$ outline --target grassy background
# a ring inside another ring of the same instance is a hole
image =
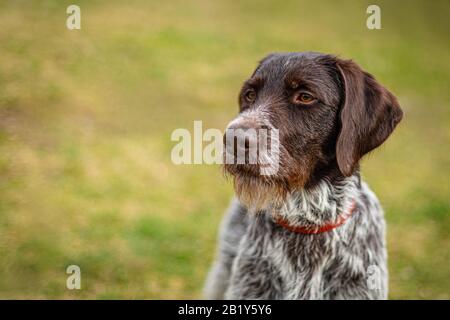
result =
[[[76,1],[81,6],[82,30],[70,31],[65,28],[66,7],[74,1],[0,1],[0,298],[199,298],[204,278],[214,254],[217,226],[232,194],[232,186],[223,179],[217,166],[174,166],[170,160],[170,134],[176,128],[192,128],[194,120],[204,120],[204,127],[224,128],[237,111],[236,96],[242,82],[252,71],[258,60],[271,51],[323,51],[355,59],[397,95],[405,112],[405,118],[388,143],[363,161],[363,175],[378,195],[387,212],[390,279],[390,298],[450,298],[449,227],[450,63],[448,1],[375,1],[382,9],[382,30],[371,31],[366,28],[366,7],[374,1],[275,1],[128,1]],[[67,291],[65,269],[70,264],[80,265],[82,273],[82,290]]]

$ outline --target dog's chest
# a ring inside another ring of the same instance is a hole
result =
[[[249,215],[237,249],[237,254],[233,264],[227,297],[237,299],[321,299],[386,297],[387,287],[386,253],[384,239],[384,220],[377,199],[366,190],[358,204],[352,216],[337,228],[318,234],[303,234],[294,232],[277,224],[268,213]],[[370,291],[366,280],[376,277],[379,289]],[[302,211],[296,212],[290,212],[301,219],[304,215]]]
[[[332,267],[336,265],[336,257],[341,256],[347,250],[336,232],[313,235],[309,234],[299,234],[288,231],[277,225],[267,216],[254,216],[250,222],[245,235],[241,240],[239,248],[239,254],[234,267],[234,272],[239,275],[246,275],[240,282],[248,288],[255,290],[255,297],[260,297],[261,292],[268,295],[263,298],[272,299],[276,298],[289,299],[326,299],[327,286],[331,284],[327,275]]]
[[[267,259],[278,265],[278,261],[283,265],[289,264],[293,267],[309,265],[320,266],[324,259],[335,255],[337,248],[341,241],[335,232],[324,233],[320,234],[302,234],[289,231],[273,222],[271,218],[267,216],[265,217],[256,217],[249,224],[245,238],[241,244],[243,250],[248,250],[250,255],[254,254],[263,259]]]

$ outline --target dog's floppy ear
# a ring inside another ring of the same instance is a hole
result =
[[[344,89],[344,100],[341,105],[340,119],[341,127],[336,146],[336,153],[338,165],[343,175],[348,176],[352,175],[361,157],[383,143],[392,132],[401,119],[403,114],[398,103],[396,98],[386,89],[375,80],[373,76],[368,73],[363,71],[357,64],[350,60],[345,60],[337,59],[337,67],[340,73],[341,79]]]

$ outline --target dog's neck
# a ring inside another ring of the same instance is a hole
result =
[[[313,187],[306,189],[297,190],[287,195],[286,199],[280,205],[272,206],[269,210],[271,214],[288,222],[293,226],[298,226],[316,228],[328,223],[332,223],[338,220],[341,215],[350,209],[358,198],[360,181],[359,174],[353,176],[336,180],[332,182],[327,179],[323,179]]]

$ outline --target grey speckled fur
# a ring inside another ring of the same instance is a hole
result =
[[[385,241],[385,223],[382,209],[376,196],[359,177],[359,160],[386,140],[400,121],[403,114],[397,99],[370,74],[362,70],[355,62],[330,55],[310,52],[272,53],[263,59],[249,79],[243,83],[239,96],[239,113],[226,130],[276,128],[279,133],[274,140],[279,143],[279,150],[265,164],[278,163],[278,171],[273,176],[261,177],[261,164],[241,163],[224,163],[224,170],[233,180],[236,194],[242,201],[234,200],[222,224],[217,257],[205,285],[205,298],[217,299],[386,299],[388,292],[387,259]],[[347,214],[352,207],[354,212],[343,225],[326,232],[315,234],[302,234],[291,231],[274,222],[280,218],[290,226],[314,229],[338,222],[342,214]],[[248,149],[245,145],[234,147],[234,139],[224,137],[225,144],[236,155],[238,148]]]
[[[285,229],[274,222],[272,215],[274,209],[269,209],[256,213],[249,212],[238,200],[234,199],[224,219],[221,229],[217,257],[207,279],[204,295],[209,299],[387,299],[387,259],[385,247],[385,224],[382,210],[377,198],[364,182],[360,181],[359,174],[354,175],[334,184],[323,181],[312,190],[290,195],[284,206],[277,212],[294,225],[297,221],[303,225],[307,223],[312,225],[331,220],[348,208],[353,198],[356,202],[356,208],[350,219],[341,226],[328,232],[317,234],[298,234]]]

